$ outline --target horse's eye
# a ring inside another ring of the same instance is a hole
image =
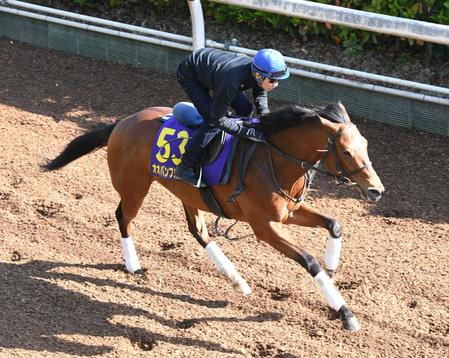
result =
[[[346,156],[351,156],[351,155],[350,151],[346,150],[342,152],[344,153],[343,154]]]

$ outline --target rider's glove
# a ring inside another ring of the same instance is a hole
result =
[[[241,133],[241,136],[252,141],[259,142],[265,142],[266,140],[263,132],[259,131],[254,128],[242,127]]]
[[[216,127],[220,128],[226,132],[257,142],[265,142],[264,134],[262,131],[258,130],[250,126],[253,124],[248,124],[244,122],[240,121],[236,121],[235,119],[223,116],[213,123]]]

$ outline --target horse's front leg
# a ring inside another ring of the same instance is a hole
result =
[[[342,244],[342,226],[338,220],[331,218],[320,213],[309,205],[303,202],[298,209],[292,212],[284,223],[307,227],[320,227],[328,230],[330,237],[328,238],[324,255],[324,267],[331,278],[338,265],[340,260]]]
[[[247,283],[241,276],[233,264],[222,251],[215,241],[211,240],[208,233],[204,216],[204,212],[198,209],[189,206],[183,203],[183,205],[190,233],[194,236],[199,243],[206,251],[210,259],[214,264],[219,272],[231,281],[234,288],[244,295],[250,295],[252,291],[250,287]]]
[[[257,238],[266,242],[289,258],[297,262],[306,269],[308,273],[312,276],[317,284],[320,288],[330,307],[338,313],[343,323],[343,327],[349,330],[356,331],[360,329],[360,325],[357,319],[352,312],[330,278],[323,269],[318,261],[311,255],[301,248],[297,247],[289,236],[284,231],[281,223],[275,222],[268,222],[264,223],[259,220],[254,220],[256,221],[250,224]]]

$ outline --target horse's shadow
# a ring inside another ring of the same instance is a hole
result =
[[[139,286],[120,283],[110,279],[106,280],[53,271],[58,268],[78,266],[63,263],[40,261],[32,261],[25,263],[0,263],[0,275],[2,283],[2,293],[0,297],[1,324],[0,329],[0,348],[9,349],[21,349],[33,351],[57,352],[82,356],[98,355],[110,352],[115,348],[107,345],[94,345],[63,339],[60,335],[75,335],[99,337],[125,337],[142,349],[150,351],[158,341],[183,346],[199,347],[218,352],[235,354],[240,352],[210,341],[192,338],[169,336],[112,322],[113,316],[142,316],[174,329],[187,329],[194,325],[206,321],[218,320],[231,322],[242,321],[253,321],[257,322],[279,320],[279,315],[269,313],[262,315],[240,319],[234,318],[209,318],[205,317],[192,320],[175,321],[126,304],[102,302],[84,294],[60,287],[69,281],[100,286],[109,286],[139,291],[148,294],[149,298],[159,296],[172,299],[175,303],[181,301],[213,308],[224,307],[225,301],[210,301],[195,299],[191,296],[160,292]],[[93,265],[89,266],[98,269],[108,269],[110,266]],[[90,267],[87,265],[77,265],[83,267]]]

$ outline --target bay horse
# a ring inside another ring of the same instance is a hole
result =
[[[261,117],[257,127],[266,134],[266,142],[257,143],[243,180],[245,190],[232,202],[227,200],[234,191],[239,175],[238,162],[242,160],[248,140],[243,140],[238,145],[228,184],[212,186],[215,198],[229,218],[248,223],[259,240],[265,241],[287,257],[299,263],[313,278],[331,308],[337,312],[345,329],[357,331],[361,325],[330,278],[339,263],[342,240],[342,226],[338,220],[318,212],[303,200],[308,186],[310,172],[317,170],[331,174],[341,181],[349,181],[356,185],[364,199],[374,202],[380,199],[384,188],[369,159],[366,140],[352,121],[342,103],[338,102],[322,107],[304,107],[293,105],[283,107]],[[245,294],[251,294],[251,289],[232,263],[209,236],[205,221],[204,212],[209,210],[198,189],[185,182],[152,175],[150,171],[150,159],[152,144],[161,125],[161,119],[173,110],[167,107],[151,107],[111,124],[107,124],[74,138],[57,157],[41,166],[44,170],[56,170],[98,148],[107,146],[107,158],[111,181],[121,198],[115,213],[121,235],[121,242],[127,271],[137,273],[141,268],[131,233],[131,222],[136,216],[153,181],[157,181],[181,200],[190,232],[202,246],[221,274],[228,278],[236,289]],[[323,228],[329,232],[323,260],[324,267],[292,239],[282,228],[283,224]],[[324,169],[318,169],[318,162],[324,163]]]

